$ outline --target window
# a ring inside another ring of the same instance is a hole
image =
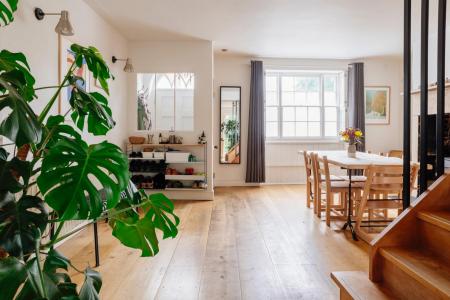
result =
[[[300,71],[273,71],[267,70],[265,78],[266,96],[265,103],[266,125],[266,137],[269,139],[305,139],[336,138],[344,120],[342,105],[343,81],[343,72],[322,72]]]
[[[193,73],[141,73],[137,75],[137,90],[138,112],[137,124],[138,130],[153,131],[151,130],[162,131],[194,131],[194,120],[193,116],[194,112],[194,90],[195,82]]]

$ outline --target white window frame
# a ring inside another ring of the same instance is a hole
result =
[[[346,122],[347,115],[346,112],[346,106],[347,104],[345,100],[346,92],[346,73],[342,70],[294,70],[290,69],[286,70],[272,69],[265,69],[265,76],[270,75],[277,75],[277,88],[278,106],[267,106],[268,107],[278,107],[278,137],[265,137],[267,143],[281,143],[316,142],[334,142],[336,143],[341,142],[339,136],[333,137],[329,137],[325,136],[325,120],[324,115],[325,107],[336,107],[337,111],[337,130],[339,131],[344,129]],[[316,137],[282,137],[283,115],[283,107],[319,107],[321,116],[320,120],[321,132],[320,136]],[[320,77],[319,90],[320,106],[315,105],[297,106],[299,105],[285,106],[282,105],[282,86],[281,82],[282,76]],[[325,75],[336,75],[338,80],[337,85],[337,106],[324,106],[324,89],[323,85]],[[264,107],[266,110],[266,102],[265,103]],[[265,96],[266,91],[264,93]]]

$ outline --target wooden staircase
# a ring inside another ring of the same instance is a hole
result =
[[[341,299],[406,299],[410,300],[443,299],[450,299],[450,175],[444,175],[439,179],[377,237],[371,243],[370,265],[369,276],[362,272],[334,272],[330,275],[339,287]]]

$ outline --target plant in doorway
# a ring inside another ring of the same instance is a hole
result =
[[[141,256],[155,256],[159,251],[157,231],[162,231],[162,238],[176,237],[179,219],[174,213],[173,203],[162,194],[148,195],[134,188],[130,180],[127,157],[119,147],[106,141],[89,145],[83,138],[82,133],[103,136],[115,126],[106,95],[109,95],[108,80],[112,78],[109,68],[96,48],[71,45],[75,60],[59,85],[48,87],[35,87],[35,79],[31,73],[26,57],[22,54],[4,50],[0,51],[0,113],[3,117],[0,126],[0,136],[12,142],[0,146],[0,299],[98,299],[102,281],[99,273],[89,267],[79,271],[54,246],[80,229],[62,234],[63,225],[70,220],[87,220],[88,225],[100,220],[108,218],[114,236],[125,246],[141,250]],[[102,88],[103,93],[85,91],[83,79],[74,75],[83,62]],[[12,22],[19,0],[0,0],[0,27]],[[50,115],[62,90],[70,87],[70,108],[62,115]],[[36,90],[49,89],[55,91],[41,112],[34,112],[30,104],[38,98]],[[79,288],[71,279],[68,270],[73,267],[76,272],[84,273],[84,282]]]

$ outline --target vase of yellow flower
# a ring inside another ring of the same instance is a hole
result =
[[[348,143],[347,152],[348,157],[353,158],[357,157],[356,156],[356,146],[358,143],[362,143],[363,135],[362,131],[357,128],[353,128],[349,127],[351,128],[346,128],[345,130],[340,132],[341,139],[345,142]]]

